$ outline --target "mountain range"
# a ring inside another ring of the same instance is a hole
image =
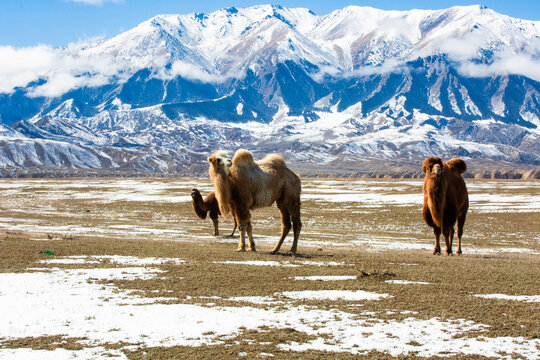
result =
[[[320,17],[307,9],[263,5],[240,9],[228,8],[208,14],[158,15],[111,39],[67,45],[61,48],[41,46],[30,49],[9,49],[15,60],[25,58],[16,75],[3,79],[0,89],[0,172],[3,176],[136,175],[181,176],[203,174],[207,168],[206,157],[216,150],[250,149],[258,158],[269,152],[278,152],[302,174],[356,175],[398,172],[416,175],[425,156],[462,157],[478,170],[509,168],[540,169],[540,22],[515,19],[481,6],[455,7],[439,10],[386,11],[353,5]]]

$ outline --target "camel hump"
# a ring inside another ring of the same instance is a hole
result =
[[[455,159],[448,160],[446,163],[449,168],[454,172],[458,174],[462,174],[467,171],[467,167],[465,161],[459,158],[453,158]]]
[[[232,160],[233,165],[237,166],[238,167],[244,167],[251,168],[256,166],[252,153],[248,150],[240,149],[241,150],[237,150]]]
[[[216,198],[215,192],[213,191],[212,191],[208,193],[205,200],[209,201],[207,202],[212,202],[217,201]]]
[[[286,168],[286,165],[284,160],[282,156],[278,154],[272,153],[273,154],[269,154],[264,158],[258,162],[260,164],[269,165],[274,168]]]

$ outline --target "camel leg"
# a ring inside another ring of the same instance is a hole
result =
[[[289,211],[283,206],[280,204],[278,204],[281,214],[281,224],[282,222],[281,231],[281,235],[279,240],[272,251],[271,252],[272,254],[276,254],[279,250],[284,240],[288,234],[292,226],[291,225],[291,219]]]
[[[449,245],[449,253],[452,254],[453,254],[453,240],[455,232],[453,225],[452,227],[450,227]]]
[[[462,255],[461,245],[461,241],[463,232],[463,229],[466,217],[466,214],[464,214],[464,215],[458,218],[457,225],[457,232],[458,244],[457,255]]]
[[[249,242],[248,251],[256,252],[255,242],[254,241],[252,233],[252,226],[251,221],[248,221],[247,226],[247,231]]]
[[[449,226],[443,226],[443,234],[445,242],[445,254],[447,255],[451,255],[452,253],[451,242],[450,242],[452,231],[453,233],[453,227]]]
[[[298,213],[292,216],[293,228],[294,237],[293,244],[290,251],[293,254],[295,254],[297,250],[297,245],[302,225],[300,216],[300,212],[298,210]]]
[[[216,236],[219,236],[219,220],[217,219],[212,219],[212,220],[214,227],[214,234],[212,235]]]
[[[245,251],[246,246],[246,229],[250,232],[251,226],[250,222],[251,216],[249,210],[245,206],[241,205],[239,206],[235,206],[232,210],[234,211],[236,222],[238,226],[240,233],[240,237],[238,246],[236,250],[238,252]],[[248,228],[249,225],[249,230]]]
[[[441,228],[436,226],[434,226],[433,231],[434,231],[435,239],[435,246],[433,251],[433,255],[440,255],[441,253],[440,246],[440,242]]]
[[[238,220],[240,235],[239,243],[237,248],[236,251],[237,252],[241,252],[245,251],[245,244],[246,229],[247,227],[248,221],[244,220],[245,221]]]

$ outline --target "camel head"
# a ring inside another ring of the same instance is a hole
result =
[[[192,189],[191,195],[193,199],[202,198],[202,197],[198,189],[194,188],[195,189]]]
[[[224,174],[228,176],[230,167],[232,165],[232,161],[229,158],[227,152],[223,151],[219,151],[211,155],[208,159],[212,172],[216,174]]]
[[[425,159],[422,166],[422,171],[428,176],[437,177],[441,175],[442,174],[443,166],[443,160],[437,157],[431,157],[429,158]]]
[[[229,212],[229,204],[231,200],[231,189],[229,179],[229,170],[232,164],[232,162],[225,151],[218,151],[209,157],[208,160],[210,164],[209,170],[209,174],[214,186],[215,195],[218,201],[220,212],[226,219]]]

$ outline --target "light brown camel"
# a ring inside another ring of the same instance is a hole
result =
[[[447,255],[452,255],[452,244],[454,233],[454,225],[457,219],[457,229],[458,245],[457,254],[462,255],[461,244],[463,229],[469,204],[467,188],[461,175],[466,171],[466,163],[461,159],[457,158],[449,160],[445,164],[439,157],[432,157],[424,160],[422,169],[425,174],[423,189],[424,196],[423,215],[425,222],[433,229],[435,237],[435,247],[433,251],[434,255],[441,253],[440,246],[440,236],[442,231],[445,241]]]
[[[219,236],[219,222],[218,218],[220,214],[219,205],[216,197],[214,192],[209,192],[204,200],[198,189],[192,189],[192,205],[193,209],[200,219],[205,220],[208,214],[213,223],[214,229],[213,236]],[[234,234],[237,226],[235,220],[233,229],[229,237],[232,237]]]
[[[255,162],[251,153],[246,150],[238,150],[231,161],[227,158],[225,152],[218,152],[207,158],[210,164],[209,173],[213,182],[221,213],[226,216],[230,210],[237,222],[241,234],[237,251],[245,251],[246,247],[245,235],[247,230],[249,241],[248,251],[256,251],[252,233],[251,215],[250,210],[271,205],[276,202],[281,214],[281,237],[271,253],[277,253],[289,231],[293,227],[294,239],[290,252],[295,254],[297,250],[297,244],[301,228],[300,205],[301,182],[298,176],[287,167],[282,157],[276,154],[270,154],[260,161]]]

